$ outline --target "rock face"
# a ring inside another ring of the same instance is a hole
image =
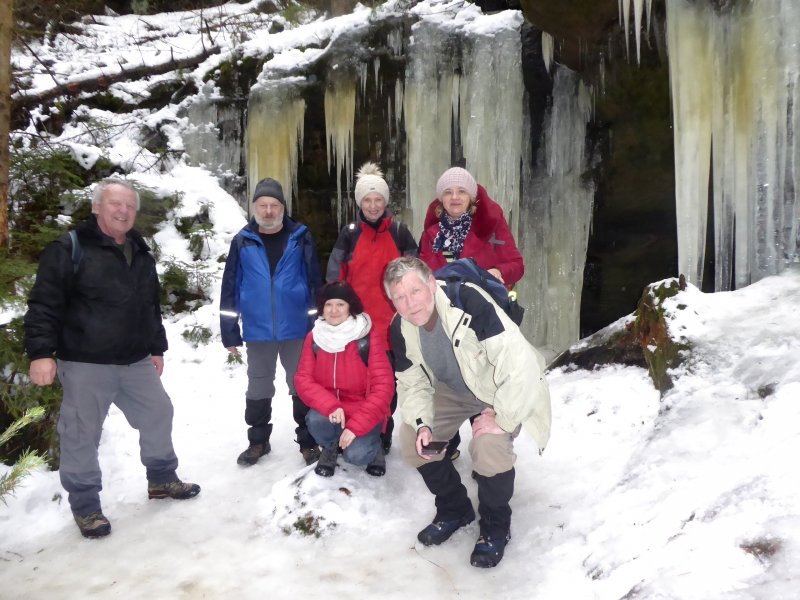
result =
[[[674,195],[675,191],[674,162],[669,80],[665,41],[665,8],[663,0],[653,0],[649,29],[644,22],[638,63],[632,17],[626,46],[626,35],[620,23],[618,0],[522,0],[520,4],[526,18],[536,28],[553,36],[554,61],[569,67],[594,87],[595,111],[589,136],[598,158],[591,175],[596,182],[595,209],[587,253],[581,311],[581,335],[588,335],[632,310],[646,284],[677,275],[677,240]]]

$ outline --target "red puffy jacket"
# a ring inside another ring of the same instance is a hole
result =
[[[364,436],[379,423],[384,424],[390,414],[390,405],[395,389],[394,373],[387,355],[387,346],[384,333],[372,330],[370,335],[369,366],[365,365],[355,341],[348,343],[342,352],[330,353],[318,347],[315,355],[312,345],[313,331],[307,335],[294,380],[297,393],[306,405],[326,416],[341,406],[345,413],[345,427],[358,436]]]
[[[483,186],[478,185],[476,209],[471,226],[464,243],[460,258],[473,258],[479,266],[486,270],[496,268],[500,271],[508,288],[521,279],[524,273],[523,258],[517,247],[500,206],[491,199]],[[440,225],[434,209],[442,203],[438,198],[429,205],[425,220],[424,229],[420,242],[420,258],[434,271],[445,265],[447,261],[442,253],[433,251],[433,243],[439,231]]]

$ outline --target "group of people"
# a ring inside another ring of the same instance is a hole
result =
[[[323,282],[316,247],[308,228],[288,215],[281,184],[267,177],[253,189],[251,219],[232,240],[223,275],[220,302],[220,329],[223,346],[236,356],[245,346],[248,382],[245,399],[248,446],[237,456],[237,464],[251,467],[269,452],[277,359],[281,360],[293,406],[296,440],[303,459],[319,476],[334,476],[339,457],[376,477],[384,475],[393,437],[395,407],[400,406],[399,440],[404,458],[418,470],[435,500],[436,516],[416,537],[424,545],[438,545],[476,518],[475,511],[453,462],[459,456],[459,428],[469,419],[472,431],[469,451],[478,488],[479,536],[470,559],[475,567],[497,566],[510,539],[511,499],[514,487],[514,439],[524,425],[543,451],[549,437],[550,405],[542,358],[510,319],[478,286],[464,285],[457,304],[432,273],[449,261],[469,257],[510,287],[523,276],[523,261],[502,211],[467,170],[454,166],[440,177],[418,246],[408,228],[389,213],[389,187],[377,165],[366,163],[359,171],[354,191],[358,219],[343,228],[331,252]],[[187,499],[198,495],[200,487],[177,478],[177,459],[171,441],[172,405],[159,379],[167,343],[161,319],[155,261],[133,226],[140,201],[136,190],[125,180],[111,179],[97,185],[90,219],[48,246],[43,253],[24,323],[33,384],[48,385],[58,376],[65,391],[58,426],[61,448],[60,476],[79,530],[86,538],[107,536],[112,529],[100,506],[101,476],[97,456],[103,421],[113,401],[139,433],[142,463],[146,466],[149,498]]]

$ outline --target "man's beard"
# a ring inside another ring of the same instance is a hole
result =
[[[254,217],[256,222],[259,227],[268,230],[272,230],[278,228],[282,221],[283,215],[280,216],[273,219],[263,219],[257,215]]]

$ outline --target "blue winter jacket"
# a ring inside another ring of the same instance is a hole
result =
[[[233,238],[227,258],[222,280],[220,304],[220,327],[223,346],[228,347],[241,346],[243,341],[250,342],[276,341],[305,338],[313,319],[309,317],[309,310],[314,307],[316,292],[322,283],[317,251],[311,234],[307,227],[284,215],[283,226],[289,233],[289,239],[275,272],[271,274],[267,256],[254,218]],[[239,317],[242,321],[242,332],[239,327]]]

